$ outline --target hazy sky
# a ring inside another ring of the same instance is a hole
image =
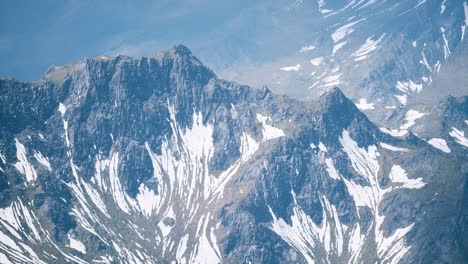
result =
[[[0,76],[15,77],[22,80],[38,80],[51,64],[60,65],[85,58],[103,54],[112,55],[117,54],[138,55],[148,55],[176,44],[184,44],[190,47],[195,53],[202,48],[201,40],[206,36],[205,42],[210,42],[209,35],[216,31],[220,31],[231,23],[251,5],[252,1],[243,0],[229,1],[193,0],[173,1],[166,0],[150,1],[142,1],[116,0],[108,1],[74,0],[59,1],[55,0],[18,0],[18,1],[0,1]]]

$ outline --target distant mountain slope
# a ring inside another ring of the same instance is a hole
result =
[[[233,37],[241,55],[227,62],[240,61],[238,65],[220,68],[220,76],[258,87],[266,85],[275,92],[301,99],[312,99],[338,85],[374,122],[384,125],[386,121],[385,115],[390,114],[397,108],[409,109],[408,105],[422,101],[431,104],[448,95],[462,96],[467,94],[468,88],[464,79],[464,65],[468,55],[466,47],[466,28],[468,24],[468,2],[455,0],[439,1],[407,1],[393,0],[381,1],[351,0],[343,1],[325,0],[305,1],[284,1],[272,4],[259,4],[250,8],[251,13],[245,11],[242,24],[228,30],[216,38],[218,42],[224,42]],[[241,34],[246,24],[259,24],[254,29],[256,34]],[[219,49],[224,49],[225,45],[220,45],[213,50],[208,50],[202,56],[208,58]],[[256,8],[272,12],[256,12]]]

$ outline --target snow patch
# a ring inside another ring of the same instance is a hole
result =
[[[72,248],[73,249],[82,253],[82,254],[86,254],[86,248],[84,244],[78,240],[77,240],[73,238],[69,235],[69,243],[68,247]]]
[[[344,41],[339,43],[335,45],[334,46],[332,52],[334,54],[340,49],[346,45],[347,43],[347,41]]]
[[[332,40],[333,38],[334,43],[338,43],[340,41],[348,35],[355,31],[354,30],[353,26],[357,24],[363,20],[364,19],[359,19],[361,20],[354,21],[340,27],[333,33],[331,34]]]
[[[52,171],[50,163],[48,159],[49,158],[44,157],[41,152],[37,151],[34,151],[34,156],[38,162],[48,169],[50,171]]]
[[[300,64],[296,64],[298,65],[285,67],[280,68],[280,70],[286,71],[290,72],[288,71],[296,71],[296,72],[300,70],[301,69],[301,65]]]
[[[301,53],[302,53],[316,49],[315,48],[315,46],[310,45],[308,46],[300,47],[302,48],[298,51]]]
[[[150,217],[153,211],[157,206],[159,201],[159,197],[153,190],[149,189],[146,185],[142,183],[139,188],[139,191],[136,197],[137,202],[140,208],[144,215],[148,218]]]
[[[356,61],[360,61],[366,59],[369,53],[370,53],[376,49],[377,49],[377,45],[381,42],[385,35],[386,34],[383,34],[376,40],[371,39],[374,37],[369,37],[366,41],[366,43],[364,44],[357,50],[352,54],[355,58],[354,60]]]
[[[442,15],[444,12],[446,8],[446,4],[445,6],[446,0],[443,0],[442,4],[441,2],[441,6],[440,9],[441,7],[440,14]]]
[[[452,127],[452,131],[448,134],[453,137],[458,144],[463,145],[463,146],[468,148],[468,140],[465,136],[464,131],[461,131],[454,127]]]
[[[406,94],[404,95],[394,95],[400,103],[400,104],[405,105],[407,104],[407,96]]]
[[[441,30],[444,43],[444,58],[446,61],[449,56],[451,52],[449,46],[448,41],[445,34],[445,29],[442,27],[440,27],[440,31]]]
[[[423,89],[422,84],[418,84],[414,82],[411,80],[407,81],[398,81],[396,85],[396,88],[405,93],[407,93],[410,91],[416,92],[418,93]]]
[[[315,58],[311,60],[310,59],[310,63],[314,66],[318,66],[322,64],[324,60],[324,58],[322,57],[318,57],[316,58]]]
[[[32,182],[36,180],[37,178],[37,174],[34,168],[29,162],[26,156],[26,149],[24,145],[19,142],[17,138],[15,138],[15,145],[17,150],[16,152],[16,156],[18,160],[19,161],[14,164],[14,166],[19,172],[25,176],[27,182]]]
[[[424,116],[426,114],[424,113],[419,112],[416,110],[410,109],[406,114],[405,119],[406,123],[401,126],[400,125],[400,129],[405,130],[409,128],[414,125],[416,120]]]
[[[375,109],[374,107],[374,103],[368,103],[366,98],[360,98],[359,102],[355,104],[358,109],[363,110],[370,110]]]
[[[403,152],[407,152],[410,150],[406,148],[397,147],[381,142],[380,145],[384,148],[392,151]]]
[[[464,25],[461,26],[461,41],[463,41],[466,27],[468,24],[468,5],[466,1],[463,3],[464,9],[464,14],[465,18]]]
[[[332,159],[328,158],[325,161],[325,162],[327,166],[327,171],[330,177],[334,179],[339,180],[340,178],[339,174],[334,165],[334,163]]]
[[[291,191],[294,203],[290,220],[291,224],[289,224],[282,219],[277,217],[270,206],[269,211],[273,219],[270,228],[274,232],[299,253],[304,257],[307,263],[327,263],[330,256],[334,255],[341,256],[343,252],[345,225],[341,224],[335,206],[331,204],[325,196],[320,197],[320,201],[323,209],[322,214],[323,221],[320,225],[315,224],[308,214],[307,215],[297,203],[295,193]],[[317,251],[323,251],[326,255],[315,254]]]
[[[67,107],[62,103],[60,103],[59,106],[58,111],[61,113],[62,117],[65,113],[67,109]]]
[[[447,143],[444,139],[438,138],[433,138],[428,141],[429,145],[430,144],[434,147],[446,153],[450,153],[451,151],[448,146]]]
[[[136,206],[136,202],[123,190],[118,174],[119,153],[117,152],[112,154],[109,166],[109,175],[110,187],[113,199],[121,210],[127,214],[130,214],[130,211]]]
[[[271,118],[267,116],[261,114],[257,114],[256,117],[258,122],[262,123],[262,127],[263,141],[264,142],[268,140],[276,138],[285,136],[284,132],[280,129],[267,124],[267,121],[271,121]]]
[[[422,178],[413,179],[409,179],[406,172],[401,166],[397,165],[393,165],[391,171],[389,175],[389,177],[392,181],[394,183],[402,185],[400,188],[417,189],[421,188],[426,185],[425,184],[422,180]]]
[[[400,137],[404,136],[409,132],[406,130],[402,130],[394,129],[390,130],[390,129],[383,127],[378,128],[383,132],[387,134],[389,134],[393,136],[394,137]]]
[[[318,146],[319,148],[322,152],[327,152],[327,149],[325,145],[321,142],[320,141]]]

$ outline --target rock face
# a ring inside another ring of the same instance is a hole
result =
[[[0,79],[0,206],[0,262],[27,263],[93,263],[279,263],[458,263],[466,261],[466,160],[466,99],[451,97],[452,107],[443,108],[445,114],[456,113],[449,121],[453,128],[444,140],[450,152],[440,151],[440,141],[432,141],[438,148],[409,132],[403,137],[393,137],[372,124],[337,87],[314,101],[303,102],[272,94],[267,88],[259,90],[219,79],[183,46],[178,46],[153,58],[100,57],[61,67],[51,67],[42,80],[31,84],[10,79]]]

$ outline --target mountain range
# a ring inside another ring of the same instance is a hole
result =
[[[335,87],[310,100],[299,100],[273,93],[266,87],[258,89],[219,78],[184,46],[180,45],[151,57],[101,56],[62,66],[52,66],[39,82],[26,82],[4,78],[0,80],[0,263],[376,263],[463,263],[468,261],[467,232],[467,171],[468,125],[467,97],[446,97],[436,104],[412,104],[393,110],[379,125],[362,112],[362,104],[350,100],[340,89]]]

